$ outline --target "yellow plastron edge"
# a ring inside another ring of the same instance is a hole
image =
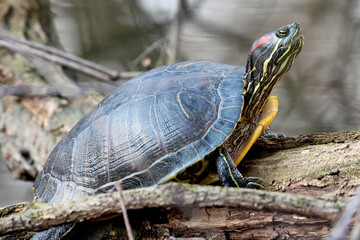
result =
[[[240,150],[238,155],[234,160],[235,164],[238,165],[247,153],[251,147],[265,130],[266,128],[275,117],[277,112],[278,112],[278,103],[277,98],[276,96],[272,96],[270,97],[269,97],[267,102],[264,107],[261,114],[260,119],[254,130],[254,131],[247,141],[243,144]],[[210,184],[219,180],[218,174],[214,174],[210,173],[204,180],[199,183],[202,184]]]
[[[260,119],[253,132],[249,139],[243,144],[239,151],[239,153],[234,160],[235,164],[238,165],[256,141],[275,117],[278,111],[278,101],[276,96],[270,96],[267,102],[262,111]]]

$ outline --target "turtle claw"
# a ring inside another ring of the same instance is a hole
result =
[[[281,133],[275,133],[277,134],[273,133],[268,133],[270,134],[262,134],[262,138],[263,137],[267,139],[274,138],[284,138],[287,136]]]
[[[244,186],[245,188],[254,189],[265,189],[264,185],[265,181],[263,179],[256,177],[246,177],[242,180],[244,181]]]
[[[252,189],[258,189],[262,190],[266,188],[262,185],[257,183],[251,183],[253,182],[249,183],[248,183],[245,188]]]
[[[272,138],[283,138],[287,136],[281,133],[272,133],[269,126],[268,126],[262,134],[262,137],[267,139]]]

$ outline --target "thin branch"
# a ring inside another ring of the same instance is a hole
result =
[[[0,97],[9,96],[18,96],[27,97],[31,96],[42,97],[52,96],[71,97],[77,97],[85,94],[92,93],[96,92],[102,95],[106,95],[115,90],[119,86],[126,82],[126,80],[119,80],[111,82],[92,81],[84,82],[79,82],[75,84],[41,84],[43,85],[36,84],[32,84],[22,83],[16,84],[0,85]]]
[[[162,53],[157,64],[158,65],[170,64],[175,62],[179,51],[180,39],[181,32],[185,16],[187,11],[188,11],[188,7],[187,0],[178,0],[178,3],[176,16],[170,27],[169,31],[166,38],[162,38],[157,40],[148,47],[137,57],[132,61],[134,65],[138,63],[145,57],[155,49],[162,45],[166,46],[162,49]]]
[[[344,212],[337,222],[337,223],[332,230],[329,238],[326,239],[333,240],[343,240],[345,235],[346,237],[346,233],[350,224],[351,220],[355,214],[360,208],[360,186],[358,186],[356,190],[355,196],[353,196],[346,208]],[[359,230],[358,227],[360,226],[354,226],[355,230],[353,234],[356,235],[358,230]],[[354,239],[356,238],[351,238]]]
[[[124,202],[129,210],[149,208],[169,208],[173,207],[180,208],[226,207],[241,208],[259,211],[279,212],[293,214],[308,217],[318,218],[330,221],[335,219],[338,215],[345,207],[347,202],[342,200],[336,202],[321,200],[312,197],[298,196],[290,194],[249,189],[241,189],[210,186],[171,183],[155,187],[151,187],[124,191]],[[7,234],[23,230],[34,231],[38,231],[66,223],[100,219],[122,213],[120,200],[118,193],[114,192],[68,201],[49,204],[50,203],[38,203],[29,204],[24,211],[10,215],[0,219],[0,235]]]
[[[161,52],[160,56],[156,64],[157,66],[161,65],[165,65],[174,63],[177,59],[178,54],[180,46],[180,38],[182,30],[184,20],[186,16],[186,13],[188,9],[187,4],[187,0],[178,0],[177,12],[176,16],[170,26],[170,28],[167,35],[167,41],[165,41],[164,47]]]
[[[138,64],[141,60],[153,51],[158,48],[162,45],[164,44],[165,40],[164,38],[160,38],[154,42],[149,46],[139,55],[131,62],[134,65]]]
[[[137,76],[143,73],[144,72],[138,71],[133,71],[131,72],[120,72],[119,77],[121,79],[129,79]]]
[[[0,86],[0,97],[9,96],[7,95],[14,96],[35,96],[39,97],[54,96],[62,96],[66,97],[75,96],[79,96],[80,94],[84,94],[86,91],[79,88],[75,88],[71,85],[36,85],[24,84],[21,84],[17,85],[6,85]]]
[[[5,47],[11,51],[20,53],[29,56],[36,56],[41,58],[67,67],[78,71],[82,73],[101,80],[106,81],[114,80],[119,78],[118,72],[107,68],[98,64],[92,62],[78,57],[55,48],[26,40],[17,38],[5,33],[0,32],[0,47]]]
[[[115,184],[115,187],[119,193],[120,202],[122,211],[123,213],[123,217],[127,232],[129,240],[134,240],[134,236],[133,235],[132,230],[129,219],[127,213],[126,207],[124,201],[123,193],[122,189],[121,182],[117,184]]]

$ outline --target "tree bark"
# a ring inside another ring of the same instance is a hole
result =
[[[268,185],[268,189],[275,191],[279,191],[317,197],[325,199],[348,197],[352,195],[355,188],[360,182],[360,131],[350,131],[346,132],[334,132],[314,134],[303,136],[284,138],[278,138],[268,139],[260,138],[252,148],[247,157],[239,166],[241,172],[248,176],[259,176],[263,178]]]
[[[42,167],[50,152],[56,144],[77,121],[96,104],[102,98],[95,94],[88,94],[70,98],[56,96],[30,97],[23,96],[18,97],[10,96],[3,97],[0,102],[0,159],[5,159],[14,179],[34,180],[38,172]],[[1,34],[13,36],[56,47],[61,49],[52,22],[52,17],[48,0],[2,0],[0,4],[0,20],[2,24]],[[0,85],[19,85],[26,86],[27,84],[40,86],[45,84],[54,85],[60,85],[72,91],[77,88],[72,79],[68,78],[61,67],[36,57],[30,56],[24,56],[8,50],[5,46],[12,43],[0,38],[0,81]]]

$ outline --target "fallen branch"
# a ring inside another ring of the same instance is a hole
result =
[[[217,207],[227,207],[240,208],[251,210],[288,213],[311,218],[318,218],[330,221],[334,220],[338,215],[346,207],[346,201],[340,200],[336,202],[321,200],[312,197],[298,196],[289,194],[256,190],[246,189],[227,188],[215,186],[208,186],[194,185],[170,183],[156,187],[152,187],[140,189],[123,191],[124,201],[128,210],[152,208],[194,208]],[[31,231],[38,231],[66,223],[101,219],[101,218],[119,215],[122,211],[118,192],[114,192],[92,196],[81,199],[50,204],[46,203],[37,203],[29,204],[23,211],[5,217],[0,219],[0,235],[2,235],[24,230]]]

